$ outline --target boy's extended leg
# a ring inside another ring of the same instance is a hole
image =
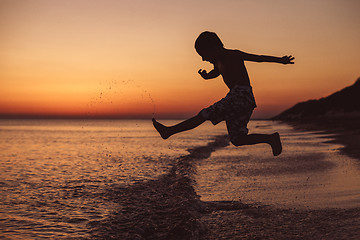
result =
[[[235,146],[250,145],[261,143],[268,143],[272,148],[273,154],[274,156],[278,156],[282,151],[282,146],[279,133],[275,132],[277,133],[269,134],[253,134],[245,135],[241,138],[237,138],[236,141],[232,141],[232,142]]]
[[[153,124],[156,129],[160,134],[163,139],[167,139],[169,137],[174,134],[192,129],[202,124],[206,119],[199,114],[195,116],[180,123],[173,126],[168,127],[158,122],[153,118],[153,120],[152,118]]]

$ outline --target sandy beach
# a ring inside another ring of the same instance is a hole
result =
[[[201,220],[208,226],[209,231],[204,239],[360,239],[360,208],[334,208],[312,209],[282,208],[271,206],[244,204],[240,202],[219,202],[209,206],[209,212],[201,216]],[[294,128],[303,131],[319,131],[331,134],[334,139],[328,142],[342,144],[341,153],[360,160],[360,140],[359,121],[351,120],[341,122],[328,120],[309,123],[303,122],[294,122],[290,123]]]
[[[309,120],[286,122],[295,128],[295,129],[313,131],[322,131],[330,134],[334,134],[334,140],[331,142],[343,144],[342,152],[360,160],[360,118],[351,118],[349,119],[327,119]]]

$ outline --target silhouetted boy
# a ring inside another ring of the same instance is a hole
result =
[[[214,69],[209,72],[201,69],[197,72],[205,79],[211,79],[222,75],[224,81],[230,90],[226,97],[215,103],[209,107],[202,110],[195,116],[176,125],[168,127],[161,124],[153,118],[153,125],[160,134],[163,139],[166,139],[172,135],[180,132],[192,129],[202,124],[205,120],[209,120],[215,125],[221,121],[225,120],[231,143],[236,146],[249,145],[261,143],[267,143],[272,147],[273,155],[276,156],[281,153],[282,147],[279,134],[276,132],[272,134],[248,134],[247,124],[256,105],[246,68],[243,61],[264,62],[273,62],[285,64],[293,64],[294,57],[290,56],[277,57],[251,54],[236,50],[230,50],[223,47],[223,43],[215,33],[206,31],[200,34],[195,43],[195,48],[197,52],[202,58],[203,61],[208,61],[214,65]]]

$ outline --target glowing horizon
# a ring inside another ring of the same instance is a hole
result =
[[[0,116],[31,116],[138,117],[143,118],[155,116],[165,118],[191,116],[224,96],[228,91],[221,78],[205,81],[197,74],[199,68],[210,70],[211,65],[202,61],[193,48],[194,42],[200,32],[207,30],[217,32],[227,48],[236,49],[251,53],[279,56],[295,55],[295,64],[290,66],[271,63],[246,63],[254,91],[258,107],[254,113],[253,118],[265,118],[273,116],[301,101],[323,97],[354,83],[359,76],[360,32],[355,30],[360,27],[359,13],[360,1],[292,1],[278,0],[270,3],[266,1],[177,1],[117,1],[113,0],[101,1],[82,0],[71,2],[36,0],[4,1],[0,2],[0,19],[3,23],[0,27]]]

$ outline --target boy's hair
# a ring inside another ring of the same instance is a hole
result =
[[[195,47],[196,51],[200,54],[201,52],[210,50],[214,48],[223,48],[223,44],[217,34],[213,32],[205,31],[206,32],[202,32],[198,37],[195,42]]]

